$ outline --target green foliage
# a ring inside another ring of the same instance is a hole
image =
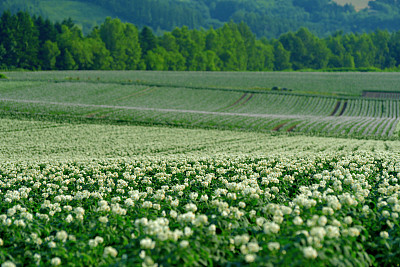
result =
[[[80,28],[69,19],[55,24],[40,17],[32,18],[26,12],[20,12],[15,15],[5,11],[0,19],[0,57],[1,67],[5,69],[80,70],[136,70],[140,69],[155,70],[223,71],[314,70],[386,70],[396,70],[400,65],[400,32],[391,33],[378,30],[369,34],[345,34],[338,32],[328,38],[319,38],[306,28],[301,28],[296,32],[288,32],[276,39],[258,38],[244,22],[238,24],[230,22],[217,29],[211,28],[207,30],[192,30],[185,26],[156,36],[149,27],[143,27],[140,31],[132,24],[108,17],[100,26],[94,28],[86,37]],[[14,30],[18,28],[22,29],[24,33]]]
[[[1,73],[0,74],[0,79],[8,79],[6,75]]]

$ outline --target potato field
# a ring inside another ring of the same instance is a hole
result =
[[[347,74],[342,82],[353,89],[337,88],[342,94],[334,95],[315,88],[306,93],[300,73],[257,73],[225,73],[75,72],[6,73],[9,79],[0,82],[0,266],[398,266],[400,262],[400,184],[399,99],[361,97],[364,89],[345,82]],[[311,87],[324,79],[337,79],[338,74],[304,73]],[[385,75],[397,80],[396,74],[374,74],[376,80],[388,82]],[[234,83],[239,74],[250,81],[246,86]],[[279,80],[292,83],[291,91],[282,89]],[[272,91],[271,78],[278,89]]]

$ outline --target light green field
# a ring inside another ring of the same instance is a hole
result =
[[[383,91],[394,90],[394,84],[400,76],[393,73],[351,73],[206,73],[182,72],[141,72],[38,72],[6,73],[11,78],[0,82],[0,111],[6,116],[17,114],[23,116],[68,119],[78,119],[139,124],[172,125],[190,127],[229,129],[264,132],[303,133],[327,136],[348,136],[366,138],[398,138],[399,126],[400,101],[396,99],[367,99],[359,96],[363,90],[379,88]],[[287,86],[290,81],[292,91],[272,91],[270,85],[280,85]],[[340,94],[328,89],[334,86],[344,92],[347,87],[352,94]],[[306,92],[296,88],[304,87],[307,83],[310,90]],[[324,83],[327,89],[321,89]]]
[[[154,85],[178,87],[215,88],[269,90],[274,86],[291,89],[296,93],[317,94],[335,96],[361,96],[363,90],[392,91],[398,91],[400,82],[400,73],[379,73],[363,72],[357,73],[353,72],[339,73],[307,72],[246,72],[242,73],[238,72],[168,72],[146,71],[55,71],[53,72],[10,72],[6,75],[12,80],[27,80],[58,81],[73,80],[97,82],[120,82],[137,83],[147,85]]]
[[[46,11],[46,17],[53,21],[59,21],[66,18],[72,18],[82,29],[84,33],[88,33],[92,30],[94,26],[101,25],[104,21],[106,17],[110,15],[108,11],[96,5],[88,3],[73,1],[54,1],[50,0],[44,1],[43,0],[39,2],[39,8]]]
[[[369,6],[368,5],[369,0],[335,0],[333,1],[341,5],[350,4],[352,4],[356,9],[357,10],[363,9]]]

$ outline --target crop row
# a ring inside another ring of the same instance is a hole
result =
[[[199,127],[264,131],[294,132],[330,135],[396,137],[398,133],[397,128],[400,105],[398,100],[376,100],[357,98],[340,98],[285,94],[227,91],[170,87],[152,87],[106,83],[79,83],[67,82],[57,83],[38,81],[13,81],[0,83],[0,93],[1,109],[7,113],[21,113],[51,115],[62,117],[75,117],[137,123],[177,125]]]
[[[3,113],[8,114],[16,114],[21,113],[31,117],[52,115],[61,120],[67,120],[81,118],[87,120],[108,121],[123,121],[129,123],[137,123],[163,125],[175,125],[189,127],[232,129],[248,130],[266,132],[271,131],[308,133],[350,136],[374,136],[389,137],[398,135],[398,119],[396,118],[331,116],[289,115],[261,114],[221,112],[193,111],[189,110],[159,109],[127,107],[72,104],[47,103],[45,102],[33,103],[4,101],[2,107]]]
[[[337,151],[347,152],[358,151],[379,151],[384,152],[388,151],[395,152],[400,150],[400,145],[399,141],[367,140],[359,140],[344,138],[329,138],[295,135],[291,136],[281,135],[272,136],[269,134],[254,132],[206,130],[202,129],[185,129],[181,128],[137,126],[104,124],[91,124],[58,122],[9,119],[0,119],[0,138],[2,142],[0,149],[0,157],[1,161],[17,160],[36,161],[55,159],[64,160],[68,159],[103,158],[121,158],[139,156],[188,155],[206,156],[210,154],[215,155],[228,155],[248,153],[255,155],[269,153],[280,155],[291,153],[327,153]]]

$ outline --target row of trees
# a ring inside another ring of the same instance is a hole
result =
[[[339,68],[397,68],[400,64],[400,32],[392,33],[385,31],[378,31],[368,34],[344,34],[339,32],[327,38],[318,38],[305,28],[284,34],[277,39],[257,39],[248,26],[244,23],[236,24],[232,22],[224,24],[221,28],[205,30],[191,30],[187,27],[177,28],[160,36],[155,36],[150,28],[144,26],[140,31],[133,24],[124,23],[117,19],[107,18],[102,25],[93,29],[88,35],[84,36],[79,28],[69,20],[55,24],[40,17],[32,17],[23,11],[13,15],[9,12],[4,12],[0,19],[0,65],[3,69],[70,70],[80,69],[85,70],[93,69],[104,70],[110,69],[121,70],[145,69],[150,70],[172,70],[223,71],[247,70],[252,71],[275,70],[287,70]]]

